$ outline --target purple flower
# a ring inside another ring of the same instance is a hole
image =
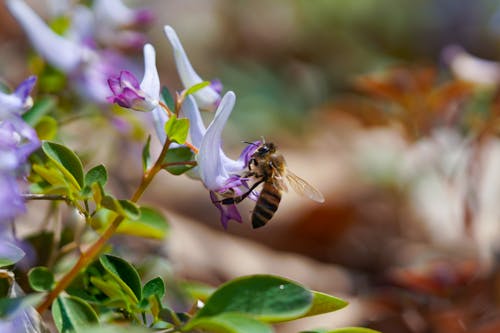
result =
[[[35,50],[51,65],[62,72],[67,74],[79,93],[97,103],[105,103],[108,95],[107,80],[111,74],[118,72],[117,69],[130,68],[130,64],[126,59],[115,52],[107,50],[96,50],[91,33],[92,21],[85,9],[80,10],[80,15],[74,17],[74,25],[65,37],[58,35],[27,5],[22,0],[8,0],[7,5],[10,11],[22,27],[30,40]]]
[[[158,100],[153,99],[146,94],[141,88],[138,81],[133,74],[127,71],[121,71],[120,76],[113,76],[108,79],[108,84],[114,96],[108,97],[108,101],[115,103],[123,107],[145,112],[152,111],[158,104]]]
[[[5,226],[5,224],[10,222],[19,215],[25,212],[24,200],[21,196],[21,192],[17,180],[18,176],[22,175],[29,155],[39,147],[40,143],[35,131],[20,118],[14,117],[0,122],[0,217],[0,232]]]
[[[29,155],[40,146],[40,142],[33,128],[24,122],[20,116],[27,108],[31,103],[31,98],[29,95],[37,78],[31,77],[26,80],[11,94],[0,94],[0,110],[2,110],[0,121],[0,228],[0,233],[4,228],[6,223],[10,222],[17,216],[25,211],[24,204],[17,181],[17,177],[22,174]]]
[[[224,228],[224,229],[228,229],[228,223],[230,220],[234,220],[242,224],[242,218],[235,204],[227,205],[222,205],[220,202],[218,197],[214,191],[210,191],[210,197],[213,203],[219,211],[221,215],[220,221]]]
[[[20,192],[18,184],[15,176],[10,173],[0,172],[0,232],[6,228],[7,224],[12,221],[18,216],[25,213],[25,204]],[[4,255],[0,251],[0,256]]]
[[[13,114],[20,115],[30,108],[32,107],[33,101],[29,95],[34,86],[36,80],[36,76],[31,76],[21,83],[15,90],[12,94],[8,94],[0,91],[0,103],[1,107],[0,112],[0,121],[7,118],[12,116]]]

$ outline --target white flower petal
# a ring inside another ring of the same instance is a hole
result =
[[[174,50],[174,58],[180,78],[185,88],[188,88],[196,84],[203,82],[202,78],[196,73],[191,64],[177,35],[174,29],[169,26],[165,26],[164,31]],[[193,94],[198,104],[201,109],[213,110],[216,106],[221,96],[213,89],[209,85]]]
[[[141,89],[147,94],[147,98],[156,101],[156,107],[153,109],[152,113],[154,125],[158,137],[161,143],[164,144],[166,140],[166,136],[164,126],[168,119],[168,116],[163,108],[158,105],[160,94],[160,80],[156,65],[156,56],[154,47],[150,44],[146,44],[144,47],[144,66],[145,68],[143,80],[140,84]]]
[[[145,68],[143,80],[140,84],[141,89],[150,97],[157,100],[159,99],[160,89],[160,81],[159,76],[156,65],[155,51],[154,47],[150,44],[146,44],[144,47],[144,64]]]
[[[229,176],[224,164],[224,162],[221,154],[222,136],[222,131],[231,113],[235,103],[235,94],[231,91],[224,95],[217,110],[214,118],[210,124],[202,140],[197,158],[198,163],[200,170],[200,176],[206,187],[210,190],[216,191],[222,187]]]
[[[106,24],[113,27],[116,27],[133,23],[135,16],[135,11],[129,8],[120,0],[95,0],[93,7],[97,20],[102,24]]]
[[[23,28],[31,41],[34,47],[41,56],[52,65],[57,68],[66,73],[75,70],[83,59],[85,52],[85,48],[76,43],[58,35],[49,28],[46,24],[30,7],[20,0],[8,0],[7,5],[12,14],[17,20]]]
[[[202,139],[206,132],[205,126],[199,110],[195,100],[192,95],[188,95],[184,102],[182,106],[181,113],[184,117],[188,118],[190,122],[190,127],[189,131],[191,139],[191,143],[196,147],[198,147],[201,145]]]

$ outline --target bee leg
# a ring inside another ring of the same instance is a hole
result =
[[[248,163],[248,168],[250,172],[252,168],[252,164],[256,167],[258,164],[257,160],[255,158],[251,158]]]
[[[262,179],[260,180],[252,185],[252,186],[248,191],[241,195],[236,197],[232,197],[223,199],[219,201],[221,204],[226,205],[235,204],[240,202],[246,198],[247,196],[251,194],[253,190],[263,182],[264,182],[264,179]]]

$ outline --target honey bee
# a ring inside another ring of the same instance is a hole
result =
[[[294,191],[300,195],[305,196],[312,200],[321,203],[325,201],[322,193],[304,180],[293,173],[287,168],[285,160],[282,155],[277,153],[276,146],[272,143],[264,143],[258,147],[249,160],[248,167],[245,177],[252,177],[257,180],[250,188],[247,192],[237,197],[228,198],[221,200],[221,204],[229,204],[238,203],[245,199],[256,187],[263,183],[263,186],[252,214],[252,225],[254,229],[264,226],[271,219],[278,208],[283,193],[288,191],[287,183],[291,186]]]

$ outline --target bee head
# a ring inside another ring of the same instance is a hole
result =
[[[257,153],[258,154],[262,156],[262,155],[271,154],[276,152],[276,146],[274,145],[275,144],[270,142],[268,143],[264,143],[258,148]]]

